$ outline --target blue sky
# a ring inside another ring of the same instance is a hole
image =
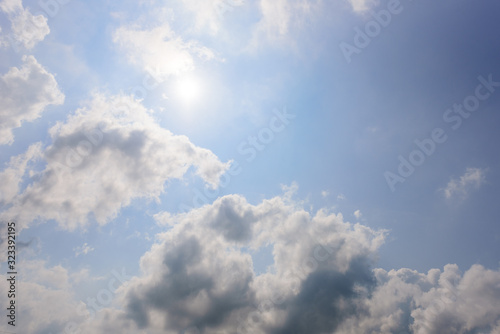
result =
[[[500,329],[499,213],[500,161],[497,152],[500,99],[498,3],[494,1],[366,0],[324,1],[298,0],[122,1],[2,0],[0,4],[0,164],[0,212],[4,237],[7,222],[16,221],[18,237],[19,294],[17,328],[3,321],[0,330],[22,333],[232,333],[236,331],[258,333],[443,333],[498,333]],[[286,277],[287,270],[304,266],[310,255],[319,265],[298,278],[298,287]],[[317,259],[317,244],[333,250],[326,261]],[[329,306],[309,300],[322,290]],[[280,289],[284,302],[276,303],[269,293]],[[110,289],[117,272],[128,277]],[[459,310],[453,309],[449,292],[463,305]],[[57,304],[41,311],[40,298]],[[261,321],[247,320],[258,309]],[[98,311],[89,298],[101,300]],[[2,277],[6,275],[6,259],[2,259]],[[9,302],[2,292],[2,305]]]

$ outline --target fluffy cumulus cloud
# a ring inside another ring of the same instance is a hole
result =
[[[436,276],[436,283],[428,290],[424,290],[421,295],[415,298],[415,307],[412,311],[411,315],[415,322],[410,326],[414,333],[420,334],[433,333],[478,333],[483,332],[498,333],[499,328],[495,326],[500,318],[500,272],[488,270],[479,265],[474,265],[462,276],[456,265],[447,265],[441,274]]]
[[[105,309],[94,320],[82,325],[82,332],[159,333],[257,333],[288,333],[298,330],[309,333],[319,333],[336,330],[344,317],[357,311],[360,298],[373,288],[375,280],[370,268],[373,253],[383,241],[385,234],[360,225],[353,225],[343,221],[342,216],[321,211],[311,215],[285,196],[266,200],[257,205],[251,205],[242,196],[230,195],[218,199],[212,204],[178,215],[157,215],[158,219],[168,219],[171,229],[157,236],[159,241],[141,259],[141,277],[135,277],[124,287],[119,290],[120,309]],[[273,245],[274,264],[265,274],[255,275],[251,256],[245,249],[257,249],[266,245]]]
[[[161,25],[150,29],[144,29],[138,26],[122,26],[115,31],[113,37],[113,41],[121,47],[125,52],[130,62],[143,68],[159,80],[164,80],[170,76],[193,70],[196,58],[207,60],[214,58],[214,53],[209,49],[200,45],[195,41],[184,41],[181,37],[177,36],[166,22]]]
[[[58,105],[64,103],[64,96],[59,89],[54,76],[41,66],[33,56],[24,56],[21,68],[13,67],[7,73],[0,77],[0,144],[11,144],[14,140],[14,136],[12,130],[21,126],[23,122],[29,122],[39,118],[41,114],[48,105]]]
[[[378,283],[371,296],[362,302],[366,313],[347,319],[340,328],[339,333],[413,333],[417,334],[452,333],[498,333],[498,322],[500,318],[500,272],[486,269],[479,265],[475,265],[463,274],[458,269],[457,265],[446,265],[443,270],[433,269],[425,274],[409,269],[403,269],[387,271],[380,269],[373,270]]]
[[[2,0],[0,3],[0,9],[8,16],[11,23],[11,30],[10,34],[1,37],[1,45],[11,45],[16,51],[21,45],[27,49],[31,49],[39,42],[43,40],[50,31],[47,23],[47,19],[42,15],[34,16],[29,10],[24,8],[22,4],[22,0]]]
[[[20,170],[16,174],[17,180],[29,172],[31,183],[21,192],[14,196],[10,192],[4,196],[12,200],[5,205],[4,218],[17,221],[21,227],[38,218],[44,220],[54,219],[64,228],[71,229],[85,225],[92,216],[101,225],[113,218],[123,206],[127,206],[134,198],[147,198],[156,199],[164,190],[165,181],[175,178],[181,178],[191,166],[196,167],[196,172],[210,187],[216,187],[220,176],[229,168],[229,163],[222,163],[211,151],[193,145],[186,136],[175,135],[159,126],[147,110],[137,101],[130,97],[97,95],[84,107],[79,109],[64,122],[59,122],[49,130],[53,143],[41,153],[44,164],[41,168]],[[10,164],[26,167],[26,156],[21,156]],[[3,173],[12,173],[7,169]]]
[[[169,226],[168,230],[157,235],[157,241],[140,260],[141,274],[131,278],[114,291],[114,301],[91,317],[76,299],[65,293],[75,282],[74,276],[58,265],[46,271],[43,263],[35,262],[25,270],[39,273],[30,288],[55,302],[72,307],[51,310],[62,314],[58,322],[41,307],[37,310],[35,301],[28,303],[31,315],[23,325],[33,329],[38,321],[46,328],[61,329],[66,320],[65,333],[138,333],[151,334],[188,333],[193,334],[244,333],[338,333],[347,334],[370,333],[408,333],[423,334],[446,333],[500,333],[500,272],[475,265],[462,274],[455,264],[421,273],[409,269],[387,270],[373,268],[377,250],[383,242],[387,232],[373,230],[363,225],[346,222],[341,215],[322,209],[313,214],[304,210],[301,204],[286,194],[253,205],[240,195],[229,195],[218,199],[212,204],[181,214],[157,214],[160,225]],[[274,262],[265,273],[255,274],[250,250],[271,247]],[[53,291],[44,290],[49,283],[59,287]]]
[[[83,322],[88,315],[85,304],[77,299],[72,291],[75,283],[68,270],[59,265],[50,267],[43,261],[37,260],[21,261],[18,266],[23,268],[23,272],[17,276],[16,288],[18,293],[14,299],[7,299],[7,293],[0,295],[0,302],[5,306],[12,300],[16,301],[16,311],[15,328],[16,332],[21,333],[41,334],[52,333],[65,333],[68,324]],[[5,282],[9,279],[10,275],[0,275],[0,279]]]

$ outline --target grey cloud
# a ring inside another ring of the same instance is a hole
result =
[[[251,239],[252,235],[252,225],[257,220],[252,210],[242,208],[242,204],[239,198],[231,197],[226,197],[217,202],[218,208],[217,212],[212,221],[212,227],[222,232],[226,239],[234,241],[247,241]]]
[[[173,331],[194,326],[200,328],[217,326],[234,311],[246,306],[252,302],[252,294],[249,286],[252,280],[251,272],[244,262],[240,262],[238,254],[232,254],[236,259],[222,259],[225,254],[222,250],[217,255],[217,249],[224,246],[219,243],[211,246],[202,246],[200,238],[194,236],[190,236],[178,241],[173,245],[165,245],[163,260],[159,268],[160,273],[157,278],[132,290],[127,296],[127,313],[136,323],[139,328],[145,328],[151,325],[150,316],[152,310],[160,311],[165,317],[165,329]],[[217,261],[222,270],[214,270],[206,256],[207,253],[212,253],[215,258],[211,261]],[[234,273],[227,273],[228,269],[233,269]],[[233,278],[228,279],[225,275],[229,275]]]
[[[342,215],[329,213],[326,209],[310,214],[287,194],[253,205],[249,204],[242,196],[232,195],[218,199],[214,203],[170,218],[175,222],[165,231],[157,235],[157,243],[140,259],[141,274],[131,279],[116,291],[115,307],[102,309],[94,319],[78,323],[82,333],[166,333],[229,334],[330,333],[353,334],[363,333],[428,334],[446,333],[461,334],[500,334],[500,272],[475,265],[463,273],[454,264],[422,273],[406,268],[388,271],[374,267],[374,256],[386,232],[372,230],[364,226],[343,221]],[[257,276],[252,269],[252,259],[245,249],[262,247],[271,244],[274,260],[273,269]],[[228,230],[227,221],[251,226],[251,233],[242,233],[246,238],[235,238]]]
[[[342,217],[321,212],[312,217],[295,203],[291,203],[288,194],[283,198],[278,197],[256,205],[249,204],[243,197],[235,195],[222,197],[213,203],[187,213],[178,215],[172,228],[160,235],[161,242],[153,247],[141,260],[142,276],[135,278],[122,292],[125,318],[132,319],[137,329],[178,333],[189,328],[194,328],[201,333],[233,333],[239,329],[254,333],[288,333],[293,327],[296,332],[320,333],[336,328],[345,317],[362,308],[358,300],[367,293],[363,290],[371,290],[375,280],[370,268],[369,249],[375,246],[380,233],[366,229],[360,229],[342,221]],[[274,245],[276,274],[268,273],[260,277],[253,274],[251,257],[243,249],[247,247],[259,247],[270,243]],[[257,312],[276,290],[280,291],[282,302],[264,310],[262,321],[252,324],[251,314]],[[321,257],[316,268],[304,268],[304,261],[310,259],[315,254]],[[348,241],[358,235],[366,237],[366,243],[353,248],[356,243]],[[289,251],[288,258],[281,258],[281,253],[287,247]],[[327,247],[317,247],[322,240]],[[296,275],[290,279],[290,268]]]
[[[330,333],[335,331],[340,323],[345,319],[354,314],[364,312],[357,304],[356,300],[360,297],[355,288],[360,286],[364,286],[370,289],[375,286],[375,280],[366,259],[354,259],[351,263],[349,270],[344,273],[333,270],[322,270],[311,273],[302,284],[300,293],[291,300],[283,304],[286,309],[288,314],[285,323],[279,328],[274,329],[270,333],[278,334],[293,333]]]

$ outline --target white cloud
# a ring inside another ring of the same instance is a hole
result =
[[[341,193],[341,195],[340,193],[337,197],[337,200],[345,200],[346,199],[345,195]]]
[[[77,301],[72,291],[74,287],[70,281],[70,276],[67,270],[60,265],[49,267],[44,261],[36,260],[18,262],[18,265],[22,270],[17,277],[16,287],[18,292],[15,297],[16,307],[16,324],[15,328],[17,333],[31,333],[35,334],[52,333],[65,333],[65,328],[71,323],[80,323],[84,321],[86,312],[84,303]],[[0,302],[5,305],[8,305],[9,301],[6,294],[0,294]],[[0,275],[0,279],[5,282],[10,275]]]
[[[5,74],[0,79],[0,144],[12,144],[14,137],[12,131],[15,128],[21,127],[22,122],[30,122],[38,118],[46,107],[51,104],[58,105],[64,103],[64,96],[60,91],[54,76],[46,71],[36,60],[33,56],[23,56],[23,64],[21,68],[13,67]]]
[[[121,208],[128,205],[135,198],[157,199],[164,190],[165,181],[182,178],[191,166],[196,167],[196,172],[210,187],[216,187],[220,177],[229,167],[229,163],[222,163],[211,151],[193,145],[186,136],[175,135],[159,126],[144,107],[137,101],[130,97],[97,95],[84,107],[79,109],[64,122],[59,122],[50,129],[52,144],[42,153],[47,166],[33,175],[31,184],[11,201],[11,207],[2,213],[6,219],[17,220],[20,229],[38,217],[43,220],[55,219],[63,228],[70,229],[86,225],[91,217],[103,225],[117,215]]]
[[[257,48],[262,44],[270,43],[274,45],[284,43],[289,46],[295,47],[295,40],[298,30],[302,29],[307,21],[314,20],[314,16],[323,8],[321,1],[301,0],[294,1],[282,0],[259,0],[259,7],[261,14],[261,20],[255,25],[251,41],[248,47],[250,51]]]
[[[377,0],[348,0],[350,3],[354,12],[361,13],[363,13],[367,11],[377,4]]]
[[[73,250],[75,251],[75,255],[76,257],[83,254],[84,256],[95,249],[86,243],[85,242],[82,246],[76,247]]]
[[[167,22],[162,25],[151,29],[142,29],[137,26],[122,26],[115,31],[113,37],[113,41],[119,45],[125,52],[130,62],[143,68],[151,74],[158,80],[164,80],[170,76],[193,70],[195,67],[195,57],[205,60],[209,60],[215,57],[213,52],[195,41],[185,41],[174,33]]]
[[[331,193],[327,190],[325,190],[321,192],[322,197],[325,198],[329,196],[330,194]]]
[[[443,190],[446,198],[449,199],[454,197],[458,197],[462,199],[468,196],[469,192],[473,189],[478,189],[485,181],[485,176],[486,170],[479,168],[467,168],[465,174],[461,176],[457,179],[452,179]]]
[[[362,214],[360,210],[356,210],[354,213],[354,216],[357,217],[355,218],[359,220],[362,216]]]
[[[215,34],[221,29],[221,23],[226,15],[227,15],[238,7],[243,6],[245,2],[242,0],[208,0],[201,2],[197,0],[183,0],[184,7],[195,14],[195,27],[197,30],[204,29],[208,29],[210,33]]]
[[[500,318],[500,308],[498,302],[500,298],[500,272],[486,269],[479,265],[474,265],[462,276],[456,265],[447,265],[437,282],[430,290],[423,292],[420,298],[415,298],[416,306],[411,315],[415,320],[411,327],[416,334],[425,333],[441,333],[450,332],[454,333],[476,332],[480,329],[490,329]]]
[[[71,283],[76,284],[85,283],[91,281],[101,281],[107,278],[104,276],[91,276],[89,268],[83,268],[78,271],[72,273],[69,275]]]
[[[275,34],[279,36],[284,35],[288,33],[290,21],[292,14],[292,6],[290,2],[285,0],[269,1],[271,0],[261,0],[260,3],[261,12],[263,17],[261,23],[261,29],[265,30],[269,36]]]
[[[0,203],[8,203],[13,200],[20,190],[20,184],[24,175],[25,175],[29,162],[37,160],[41,157],[41,143],[37,143],[30,146],[25,153],[12,157],[4,170],[0,172]]]
[[[374,270],[377,283],[370,298],[366,298],[360,305],[365,311],[345,321],[339,329],[339,333],[409,333],[420,334],[443,333],[496,333],[494,328],[498,325],[500,318],[500,309],[498,302],[500,295],[500,272],[486,269],[479,265],[474,265],[462,275],[459,271],[457,265],[445,265],[443,272],[432,268],[426,275],[413,270],[407,269],[392,270],[388,272],[381,269]]]
[[[31,278],[30,281],[48,288],[61,289],[68,289],[70,286],[69,275],[66,269],[60,265],[58,265],[48,268],[46,262],[42,260],[30,260],[22,262],[23,268],[22,278]]]
[[[11,35],[6,36],[2,36],[2,44],[6,45],[10,45],[16,48],[21,43],[25,49],[31,49],[39,42],[43,40],[47,34],[49,34],[50,30],[47,24],[47,19],[42,15],[35,16],[27,9],[23,8],[22,0],[4,0],[0,2],[0,9],[7,14],[11,22]]]
[[[289,1],[283,0],[274,1],[268,0],[261,0],[259,3],[262,17],[254,29],[252,40],[250,43],[250,48],[256,48],[262,40],[265,41],[273,41],[275,42],[283,39],[287,35],[292,14]]]
[[[175,216],[174,216],[168,212],[161,212],[154,215],[154,218],[156,222],[159,226],[172,226],[174,225],[176,221]]]

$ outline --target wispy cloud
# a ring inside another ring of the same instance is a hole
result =
[[[125,52],[130,62],[141,67],[152,75],[158,80],[165,80],[172,75],[176,75],[193,70],[195,67],[195,59],[208,60],[215,58],[213,51],[196,41],[185,41],[172,30],[167,22],[161,25],[150,29],[142,28],[136,25],[123,26],[117,29],[113,35],[113,41],[119,45]]]
[[[348,0],[350,3],[354,12],[361,13],[363,13],[367,11],[371,8],[376,4],[376,1],[374,0]]]
[[[199,30],[202,29],[207,29],[212,34],[216,34],[220,29],[225,16],[237,8],[243,6],[246,2],[243,0],[206,0],[201,2],[197,0],[184,0],[183,5],[195,15],[195,29]]]
[[[449,199],[455,198],[464,199],[469,195],[470,191],[474,189],[478,189],[485,181],[485,176],[486,170],[479,168],[467,168],[465,174],[459,177],[460,178],[451,179],[444,189],[442,189],[446,198]]]
[[[263,45],[276,45],[277,42],[280,45],[284,44],[295,49],[297,37],[295,33],[305,27],[305,21],[314,20],[314,16],[323,8],[321,1],[300,0],[298,1],[274,0],[259,0],[259,6],[261,17],[259,23],[255,24],[251,40],[248,47],[248,51],[253,51]]]
[[[95,249],[89,245],[87,244],[89,243],[84,243],[82,246],[76,247],[73,250],[75,251],[75,255],[76,257],[83,254],[84,255],[85,255],[93,251]]]

